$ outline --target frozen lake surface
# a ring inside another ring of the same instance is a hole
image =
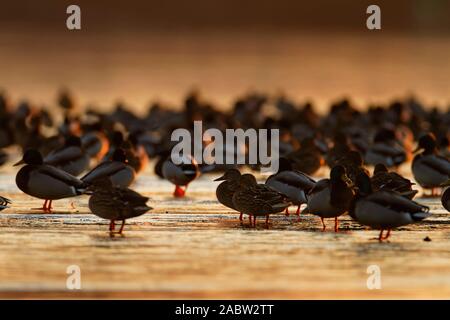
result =
[[[329,221],[330,231],[321,233],[319,218],[305,214],[298,223],[296,217],[272,216],[270,228],[266,229],[262,218],[256,229],[250,228],[247,220],[241,225],[237,215],[215,201],[215,183],[210,181],[216,176],[204,176],[190,185],[187,199],[172,199],[172,185],[149,175],[140,176],[133,188],[151,197],[150,204],[155,209],[148,214],[129,221],[125,228],[125,236],[108,237],[108,222],[90,214],[87,205],[87,195],[74,199],[75,209],[71,208],[69,199],[54,201],[54,213],[46,214],[30,209],[41,206],[41,201],[22,194],[15,186],[13,173],[1,169],[0,174],[0,194],[13,200],[12,208],[0,212],[0,298],[69,297],[126,298],[313,298],[450,298],[450,218],[437,199],[419,198],[419,202],[430,205],[433,215],[422,223],[401,228],[393,232],[390,242],[383,243],[373,240],[379,232],[366,230],[346,216],[341,217],[341,232],[332,232],[333,221]],[[75,264],[81,268],[81,290],[70,291],[66,287],[66,268]],[[378,265],[381,271],[381,290],[367,289],[367,268],[371,265]],[[433,241],[423,241],[427,236]]]

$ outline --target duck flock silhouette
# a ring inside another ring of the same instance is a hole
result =
[[[68,90],[62,90],[58,96],[56,112],[49,112],[49,108],[36,106],[26,101],[12,106],[5,93],[0,93],[0,165],[7,163],[11,155],[10,146],[18,146],[22,152],[22,159],[17,163],[16,186],[26,194],[44,201],[42,211],[52,213],[52,201],[89,194],[89,208],[93,214],[110,221],[109,233],[122,233],[126,220],[143,214],[153,209],[146,204],[150,200],[129,188],[152,159],[155,174],[175,185],[174,197],[183,197],[189,184],[202,174],[207,173],[216,181],[221,181],[216,190],[217,201],[238,213],[241,224],[246,214],[252,227],[257,226],[257,217],[264,217],[268,227],[270,214],[291,214],[293,206],[299,221],[301,212],[319,216],[325,231],[325,219],[334,219],[334,231],[339,231],[338,217],[347,214],[360,224],[380,231],[379,241],[389,238],[392,229],[421,221],[431,215],[429,208],[413,200],[418,192],[416,186],[422,188],[424,197],[440,197],[444,208],[450,212],[450,110],[445,111],[424,105],[414,98],[400,100],[384,105],[373,105],[357,108],[347,98],[333,103],[325,114],[317,113],[312,103],[299,104],[284,97],[253,93],[239,97],[227,112],[207,102],[196,92],[189,93],[181,108],[176,110],[157,103],[151,103],[145,116],[138,116],[120,102],[109,112],[102,112],[93,107],[79,108]],[[178,165],[171,161],[171,151],[176,143],[171,140],[171,134],[175,129],[182,128],[192,131],[193,123],[200,120],[205,128],[216,128],[223,132],[228,128],[280,129],[279,169],[261,184],[251,172],[259,169],[260,165],[200,165],[193,161]],[[410,180],[400,175],[398,169],[402,165],[408,167],[414,180]],[[329,168],[329,178],[318,180],[312,178],[323,168]],[[9,199],[0,196],[0,211],[13,205]],[[121,222],[120,230],[116,232],[116,222]]]

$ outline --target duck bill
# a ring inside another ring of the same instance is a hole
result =
[[[18,166],[26,163],[25,162],[23,159],[13,165],[14,166]]]
[[[212,181],[222,181],[226,180],[225,176],[221,176],[221,177],[215,179]]]

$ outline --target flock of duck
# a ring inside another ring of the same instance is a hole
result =
[[[265,217],[268,226],[270,214],[284,213],[290,215],[289,207],[295,206],[299,221],[301,212],[318,216],[326,230],[324,219],[334,219],[334,231],[339,231],[338,217],[347,213],[360,224],[380,231],[379,241],[389,238],[392,229],[423,220],[430,215],[429,208],[413,200],[418,191],[414,189],[415,183],[397,173],[399,166],[406,164],[410,169],[415,182],[424,189],[424,196],[441,197],[442,206],[450,212],[450,184],[450,111],[441,111],[437,108],[426,108],[413,98],[393,102],[387,105],[370,105],[363,111],[357,110],[347,98],[332,104],[327,114],[319,116],[311,103],[298,104],[283,96],[271,97],[262,94],[252,93],[237,99],[229,112],[223,112],[204,100],[195,92],[190,93],[179,111],[157,103],[150,105],[147,114],[140,117],[133,113],[122,103],[118,103],[112,112],[101,112],[89,105],[82,113],[68,91],[61,91],[57,101],[61,118],[59,122],[46,107],[37,107],[25,101],[13,107],[4,93],[0,93],[0,166],[9,161],[11,145],[19,146],[24,156],[14,166],[21,166],[16,175],[16,186],[26,194],[44,201],[42,211],[51,213],[53,200],[89,194],[89,207],[93,214],[110,221],[109,231],[113,234],[122,232],[127,219],[139,216],[153,209],[147,205],[149,199],[129,188],[151,159],[155,162],[154,173],[175,185],[174,197],[183,197],[189,184],[203,173],[222,174],[214,181],[221,181],[216,190],[217,201],[240,214],[240,221],[247,214],[251,226],[256,226],[257,217]],[[258,169],[260,165],[199,165],[193,160],[187,164],[177,165],[171,161],[170,153],[175,143],[170,138],[173,130],[179,128],[192,130],[193,121],[203,120],[203,127],[222,129],[231,128],[280,129],[280,147],[279,170],[260,184],[250,170]],[[325,165],[330,169],[329,178],[316,181],[312,177]],[[0,196],[0,211],[12,205],[9,199]],[[122,222],[120,229],[116,232],[116,222]],[[372,176],[368,170],[374,168]]]

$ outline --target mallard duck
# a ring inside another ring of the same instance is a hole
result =
[[[394,191],[407,198],[412,199],[418,192],[417,190],[413,190],[412,187],[414,184],[409,180],[394,172],[389,172],[387,167],[383,164],[377,164],[374,169],[374,173],[371,179],[372,188],[375,192],[381,190],[390,191]]]
[[[107,138],[103,132],[99,131],[91,131],[86,133],[81,137],[81,141],[82,147],[85,150],[89,157],[99,160],[103,158],[107,152],[109,147],[109,142]]]
[[[361,171],[365,172],[365,173],[369,174],[369,171],[365,168],[363,163],[363,159],[361,155],[358,151],[350,151],[344,155],[339,159],[336,161],[336,165],[341,165],[345,168],[347,177],[351,180],[354,185],[356,178]]]
[[[187,188],[190,182],[191,182],[200,175],[200,172],[197,164],[193,158],[189,158],[185,157],[182,162],[182,163],[178,165],[173,163],[169,156],[163,163],[161,169],[163,175],[165,179],[176,185],[175,186],[175,190],[173,194],[176,197],[184,197]],[[181,186],[185,186],[185,189],[182,189]]]
[[[115,232],[115,221],[122,221],[122,224],[118,233],[122,234],[126,219],[137,217],[144,214],[153,208],[146,205],[149,198],[145,197],[134,191],[128,188],[114,186],[109,178],[104,176],[98,179],[97,179],[87,188],[87,192],[91,195],[89,199],[89,207],[92,213],[99,217],[110,220],[110,225],[109,230],[111,234]]]
[[[105,176],[109,177],[113,185],[124,188],[130,186],[134,182],[135,178],[135,172],[133,168],[126,163],[126,156],[124,150],[119,148],[115,150],[112,156],[112,160],[106,161],[101,163],[95,167],[84,176],[80,179],[89,185],[94,181],[100,178]]]
[[[65,143],[63,147],[55,150],[49,153],[44,159],[44,163],[53,166],[62,170],[76,177],[89,168],[90,159],[88,155],[82,147],[80,138],[75,136],[70,136],[65,139]]]
[[[441,202],[443,206],[446,210],[450,212],[450,188],[447,188],[442,195]],[[450,179],[441,185],[443,187],[449,187],[450,185]]]
[[[76,196],[82,194],[84,190],[85,183],[79,179],[62,170],[44,163],[42,156],[37,150],[31,149],[25,152],[23,158],[13,166],[27,164],[18,171],[16,178],[16,184],[20,190],[27,194],[37,198],[45,200],[42,210],[46,212],[51,212],[51,205],[53,200]]]
[[[256,226],[256,216],[266,216],[266,225],[268,225],[269,219],[269,215],[272,214],[282,212],[292,204],[280,193],[270,187],[263,184],[258,184],[255,177],[250,174],[243,174],[240,179],[238,189],[234,194],[232,200],[235,208],[242,213],[250,216],[250,224],[253,216],[253,226]]]
[[[288,154],[286,157],[292,164],[293,169],[303,172],[308,175],[312,175],[317,172],[324,163],[324,160],[318,147],[316,146],[314,138],[306,138],[301,141],[299,149]]]
[[[317,182],[307,195],[307,206],[306,211],[320,217],[323,227],[322,231],[325,231],[326,227],[324,222],[324,218],[335,218],[335,232],[338,232],[338,217],[348,211],[354,194],[352,187],[352,183],[346,174],[345,168],[340,165],[333,167],[330,173],[330,179],[323,179]]]
[[[11,200],[10,200],[7,198],[0,196],[0,211],[5,210],[3,209],[9,208],[8,205],[9,204],[11,204]]]
[[[414,151],[415,153],[423,149],[423,152],[415,156],[412,163],[412,172],[416,181],[425,189],[431,189],[431,196],[437,196],[436,189],[450,177],[450,160],[438,155],[436,149],[436,141],[434,135],[429,133],[420,137],[417,149]]]
[[[382,129],[375,135],[374,142],[369,148],[365,154],[365,162],[370,165],[375,165],[381,163],[385,165],[390,168],[398,166],[407,160],[407,155],[403,146],[397,141],[396,136],[394,131],[389,129]]]
[[[284,158],[280,158],[278,173],[272,175],[266,180],[265,184],[269,186],[285,196],[293,205],[297,205],[296,214],[299,218],[301,205],[307,202],[307,194],[314,186],[316,182],[307,175],[299,171],[293,170],[290,162]],[[286,209],[286,215],[290,215],[287,207]]]
[[[239,187],[239,181],[242,174],[236,169],[229,169],[221,176],[213,181],[224,181],[219,184],[216,190],[216,196],[219,202],[227,207],[237,211],[233,203],[232,199],[234,194]],[[241,221],[244,219],[242,218],[243,214],[241,212],[239,219]]]
[[[429,208],[406,198],[393,191],[388,191],[384,190],[373,192],[369,176],[362,172],[357,179],[358,192],[351,207],[351,216],[355,218],[360,224],[376,229],[380,229],[380,233],[378,239],[381,241],[388,238],[392,229],[422,220],[430,215]],[[383,236],[384,230],[387,230],[387,234]]]

